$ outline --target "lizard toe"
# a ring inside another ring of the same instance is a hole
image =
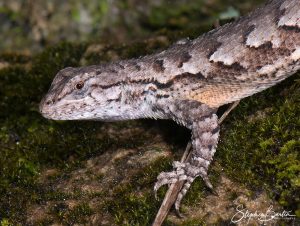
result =
[[[206,186],[208,187],[212,194],[216,195],[214,196],[219,196],[215,189],[214,188],[207,175],[208,174],[203,174],[205,175],[200,175],[203,180],[204,181]]]
[[[181,216],[182,218],[182,215],[180,213],[180,208],[181,202],[183,198],[189,189],[191,185],[196,178],[198,176],[188,176],[186,180],[177,197],[175,204],[175,209],[176,213],[179,217]]]

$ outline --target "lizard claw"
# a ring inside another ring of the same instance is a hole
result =
[[[214,190],[212,185],[210,181],[207,176],[202,176],[202,178],[204,181],[206,185],[210,190]]]
[[[182,218],[184,218],[184,216],[180,211],[180,210],[175,208],[175,212],[177,216],[177,217]]]
[[[219,196],[217,192],[215,190],[213,186],[207,176],[202,176],[202,178],[204,181],[206,185],[209,189],[213,195],[218,196]]]
[[[162,185],[159,186],[156,181],[154,188],[154,196],[157,201],[159,201],[159,199],[157,193],[158,190]]]
[[[212,194],[218,197],[219,197],[219,195],[215,190],[211,190]]]

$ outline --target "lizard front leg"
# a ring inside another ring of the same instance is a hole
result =
[[[180,203],[182,199],[187,192],[195,178],[199,176],[203,179],[207,186],[212,190],[212,185],[209,180],[207,174],[208,168],[213,158],[213,156],[216,150],[219,134],[218,118],[216,114],[216,109],[209,108],[207,105],[194,101],[177,101],[169,106],[163,105],[162,109],[169,117],[192,130],[192,146],[193,148],[189,162],[183,163],[176,161],[173,164],[174,170],[171,172],[162,172],[158,177],[154,189],[155,193],[162,185],[174,183],[178,181],[185,181],[185,182],[179,194],[175,203],[175,209],[179,212]]]

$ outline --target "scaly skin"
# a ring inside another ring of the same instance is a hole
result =
[[[57,120],[71,120],[84,119],[110,121],[144,118],[150,118],[171,119],[191,129],[193,150],[191,160],[186,163],[174,162],[174,171],[161,173],[155,186],[155,192],[160,186],[181,180],[186,181],[174,205],[178,211],[181,200],[196,177],[201,176],[208,186],[212,187],[207,175],[207,171],[215,153],[219,135],[219,127],[216,112],[220,106],[244,98],[276,84],[294,73],[300,69],[300,0],[274,0],[268,2],[265,6],[244,17],[232,23],[216,29],[195,39],[175,44],[165,51],[135,59],[119,61],[101,65],[76,68],[67,68],[60,71],[54,79],[49,91],[40,104],[40,110],[44,117]]]

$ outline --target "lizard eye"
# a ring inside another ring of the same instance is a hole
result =
[[[80,83],[77,83],[75,87],[77,87],[75,88],[79,90],[82,89],[84,87],[84,83],[82,82],[78,82]]]

